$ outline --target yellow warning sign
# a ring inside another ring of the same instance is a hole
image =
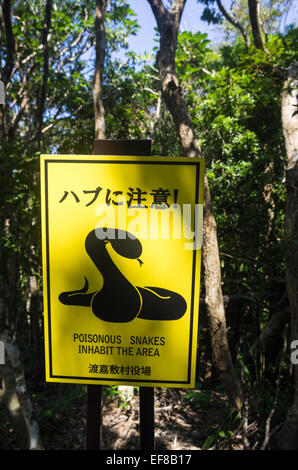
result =
[[[191,158],[107,156],[41,155],[41,193],[46,377],[46,381],[91,384],[124,384],[141,386],[194,387],[195,382],[202,233],[204,160]]]

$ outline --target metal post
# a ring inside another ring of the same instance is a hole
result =
[[[101,421],[102,385],[87,385],[87,422],[86,445],[87,450],[93,450],[100,449],[101,443]],[[97,139],[94,140],[93,155],[116,155],[147,156],[151,155],[151,140],[119,140]],[[154,387],[140,387],[140,441],[141,449],[145,450],[154,449]]]
[[[140,395],[139,397],[140,399],[140,442],[141,450],[154,450],[154,387],[140,387],[139,391]]]
[[[103,387],[100,385],[87,385],[87,418],[86,441],[86,450],[96,450],[100,449],[101,445],[101,427],[102,395],[102,391]]]

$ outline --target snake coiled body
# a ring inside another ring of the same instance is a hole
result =
[[[100,229],[92,230],[87,236],[85,242],[85,250],[103,277],[103,286],[99,291],[88,292],[89,284],[86,276],[84,287],[78,290],[63,292],[58,296],[61,304],[79,306],[90,306],[95,316],[102,320],[110,322],[129,322],[136,318],[151,320],[177,320],[185,314],[187,306],[185,299],[179,294],[163,288],[147,286],[143,287],[135,286],[125,277],[111,259],[106,248],[108,242],[119,255],[132,259],[137,259],[142,264],[139,258],[142,252],[141,242],[132,234],[118,229]],[[105,234],[105,238],[99,237],[98,233]]]

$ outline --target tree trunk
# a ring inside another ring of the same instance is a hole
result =
[[[15,40],[12,27],[12,23],[11,18],[12,14],[11,9],[11,0],[3,0],[2,9],[3,19],[6,36],[6,61],[5,66],[2,72],[2,78],[6,86],[9,81],[14,67],[15,53]]]
[[[102,78],[105,56],[105,48],[106,42],[105,27],[104,20],[105,22],[106,0],[96,0],[95,19],[96,48],[95,68],[93,82],[93,100],[94,106],[95,128],[95,139],[101,139],[105,138],[105,112],[103,103],[102,88]]]
[[[292,340],[298,340],[298,230],[298,114],[293,115],[298,109],[298,100],[297,96],[298,82],[298,62],[290,68],[289,74],[289,78],[285,85],[282,97],[282,123],[287,155],[286,179],[287,199],[285,215],[285,241],[286,275],[287,287],[291,316],[291,334]],[[281,450],[298,450],[298,442],[297,438],[298,430],[298,365],[294,365],[295,377],[295,385],[294,402],[291,408],[289,409],[285,423],[279,435],[279,445]]]
[[[213,211],[211,199],[207,178],[205,175],[204,210],[204,233],[203,254],[205,289],[205,298],[210,327],[211,341],[212,348],[215,366],[220,379],[223,384],[231,402],[236,408],[240,409],[242,405],[242,387],[234,369],[227,337],[226,321],[224,304],[221,285],[221,272],[216,223]]]
[[[262,30],[261,22],[260,17],[260,11],[259,0],[248,0],[248,2],[250,22],[252,29],[253,36],[254,42],[255,47],[264,51],[267,52],[265,46],[264,38]]]
[[[233,367],[227,336],[225,313],[221,285],[221,276],[216,224],[213,212],[207,178],[205,177],[204,235],[203,260],[205,271],[204,280],[205,284],[207,312],[209,319],[211,340],[215,365],[230,401],[233,406],[240,409],[242,402],[242,389]],[[185,156],[190,157],[202,157],[199,143],[196,137],[192,121],[187,104],[180,89],[175,69],[175,57],[179,24],[186,0],[175,0],[170,10],[166,9],[161,0],[148,0],[156,19],[160,35],[160,49],[157,56],[157,62],[160,76],[162,96],[172,116]]]
[[[43,71],[42,82],[39,94],[36,122],[37,120],[37,135],[36,137],[37,149],[40,150],[41,139],[43,123],[43,117],[45,109],[46,104],[48,83],[49,71],[49,52],[48,41],[49,33],[51,25],[52,5],[52,0],[47,0],[46,3],[42,37],[43,55]]]
[[[12,340],[7,330],[4,330],[0,337],[4,343],[6,352],[5,359],[5,365],[1,366],[1,371],[3,388],[0,391],[0,404],[6,409],[8,417],[15,432],[19,444],[20,450],[42,450],[42,446],[37,422],[33,419],[33,410],[29,395],[27,390],[23,367],[20,357],[20,353],[16,345]]]

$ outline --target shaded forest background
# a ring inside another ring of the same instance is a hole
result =
[[[291,363],[292,343],[298,336],[297,266],[298,260],[297,183],[297,62],[298,31],[294,24],[280,32],[281,19],[288,13],[291,3],[287,0],[235,2],[231,11],[218,0],[204,0],[204,21],[220,25],[226,36],[221,44],[212,44],[207,34],[179,31],[179,24],[185,1],[148,0],[157,21],[155,55],[138,56],[128,48],[127,37],[138,32],[137,18],[126,1],[33,0],[29,2],[3,0],[0,4],[0,77],[6,88],[6,103],[0,106],[0,195],[1,199],[0,282],[0,339],[6,344],[6,364],[0,366],[2,381],[0,392],[0,444],[2,448],[51,448],[52,436],[61,427],[61,438],[54,440],[56,448],[79,448],[83,443],[85,387],[45,384],[44,380],[43,321],[40,217],[39,159],[41,153],[92,154],[94,138],[123,139],[152,139],[152,155],[175,156],[203,155],[206,159],[206,182],[205,243],[201,295],[196,389],[191,391],[156,390],[157,407],[170,410],[172,417],[184,411],[182,427],[198,439],[190,444],[193,448],[298,449],[298,405],[297,366]],[[109,433],[114,417],[121,412],[128,419],[134,414],[132,403],[137,403],[137,389],[131,403],[114,387],[106,387],[105,404],[108,415],[104,430]],[[213,280],[209,248],[214,241],[213,260],[218,259],[217,279]],[[175,434],[178,425],[165,414],[162,419]],[[186,133],[181,132],[180,117],[185,118]],[[69,418],[69,409],[76,409],[75,417]],[[216,312],[221,302],[224,312]],[[74,428],[78,429],[79,436],[73,437]],[[291,97],[290,112],[286,106]]]

